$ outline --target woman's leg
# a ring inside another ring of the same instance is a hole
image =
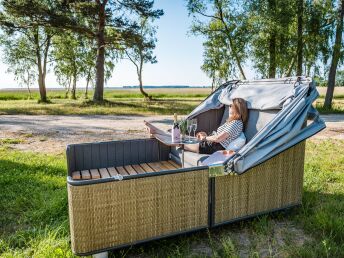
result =
[[[146,121],[144,121],[145,126],[146,126],[148,131],[150,134],[154,134],[167,135],[167,133],[160,129],[156,127],[150,123]]]
[[[192,152],[199,153],[199,144],[185,144],[184,146],[184,150],[190,151]]]

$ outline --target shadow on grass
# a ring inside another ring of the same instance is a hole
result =
[[[9,236],[19,230],[31,230],[36,227],[44,227],[48,225],[55,225],[67,219],[67,201],[65,177],[66,175],[66,169],[60,165],[54,164],[51,158],[44,160],[34,158],[30,159],[30,154],[24,162],[16,162],[12,160],[4,159],[0,159],[0,169],[1,173],[0,180],[0,225],[1,231],[4,236]],[[32,164],[28,165],[29,161]]]
[[[202,256],[213,255],[221,257],[228,257],[228,250],[226,250],[226,241],[231,241],[227,244],[233,245],[233,257],[240,257],[239,252],[243,247],[247,252],[251,251],[251,254],[264,252],[258,248],[264,249],[271,244],[273,245],[273,255],[278,255],[283,250],[288,252],[290,256],[298,257],[304,253],[309,254],[308,257],[344,257],[344,219],[342,215],[344,199],[344,194],[328,194],[316,192],[304,192],[304,198],[303,205],[235,222],[210,229],[154,241],[126,248],[119,249],[112,252],[111,257],[121,257],[124,255],[135,256],[143,253],[149,256],[160,257],[181,257],[193,255],[196,257]],[[286,242],[281,244],[280,239],[276,239],[276,229],[274,225],[279,222],[280,232],[285,232],[286,238],[291,237],[292,239],[291,243]],[[242,246],[241,241],[247,242],[247,237],[252,240],[257,238],[266,239],[266,243],[259,247],[251,240],[251,246]],[[291,225],[304,229],[310,240],[308,241],[308,237],[295,235],[294,228],[290,228]],[[300,238],[304,238],[307,240],[301,245],[297,246],[294,242]],[[327,245],[319,244],[325,241]],[[233,241],[233,237],[240,241]],[[335,213],[332,209],[336,209]],[[202,249],[198,249],[201,245]]]

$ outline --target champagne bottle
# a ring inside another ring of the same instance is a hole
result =
[[[180,140],[180,127],[177,119],[177,115],[178,114],[174,113],[174,122],[172,128],[172,132],[171,136],[172,138],[172,142],[179,142]]]

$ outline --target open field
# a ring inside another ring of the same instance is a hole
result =
[[[0,115],[6,114],[11,115],[17,114],[36,115],[145,115],[169,115],[175,113],[186,115],[191,111],[210,93],[210,89],[206,88],[190,89],[148,89],[147,91],[152,94],[154,100],[146,103],[137,89],[105,90],[105,97],[108,101],[101,105],[96,105],[86,101],[83,97],[83,92],[77,91],[78,100],[65,99],[63,90],[48,92],[48,96],[51,101],[51,104],[37,104],[38,93],[34,91],[32,99],[28,100],[28,96],[26,92],[22,90],[18,91],[0,91]],[[319,88],[320,93],[320,97],[317,101],[317,107],[321,113],[344,113],[344,87],[336,88],[332,110],[327,110],[323,109],[324,95],[326,88]]]
[[[344,251],[344,186],[344,140],[318,140],[312,139],[307,141],[303,205],[290,211],[261,216],[257,218],[232,224],[208,231],[203,231],[186,236],[181,236],[152,242],[141,246],[119,250],[111,254],[112,257],[267,257],[344,257]],[[72,257],[69,241],[69,231],[67,205],[66,180],[66,163],[64,155],[49,155],[18,151],[11,148],[14,143],[8,140],[1,143],[0,152],[0,189],[0,257]]]
[[[109,115],[83,116],[73,115],[69,116],[53,115],[32,116],[22,115],[2,115],[0,118],[0,143],[9,144],[15,149],[41,153],[58,154],[65,153],[66,144],[90,142],[106,141],[142,138],[147,137],[143,122],[145,120],[149,121],[163,130],[168,130],[173,122],[173,116],[169,115],[151,116],[119,116]],[[322,115],[327,127],[312,138],[318,139],[337,139],[344,140],[344,114],[334,114],[330,115]]]
[[[175,88],[171,89],[163,88],[156,89],[148,88],[146,92],[154,97],[152,98],[179,98],[184,97],[203,98],[211,92],[211,88]],[[138,89],[125,89],[121,88],[117,89],[109,89],[105,88],[104,95],[104,99],[131,99],[135,98],[142,99],[142,95]],[[21,88],[17,90],[0,90],[0,100],[26,100],[30,97],[27,91]],[[62,90],[51,90],[47,89],[48,99],[65,99],[65,91],[61,89]],[[39,93],[37,89],[33,89],[31,94],[32,99],[39,99]],[[84,98],[84,91],[79,89],[78,89],[76,94],[77,98]],[[89,98],[92,98],[93,94],[92,90],[88,94]]]

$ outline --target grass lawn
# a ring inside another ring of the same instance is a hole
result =
[[[116,257],[135,255],[142,257],[200,257],[195,251],[195,244],[197,249],[208,250],[213,257],[238,257],[244,249],[250,257],[268,256],[274,254],[278,256],[301,257],[344,257],[344,141],[336,140],[311,140],[307,142],[303,203],[302,207],[293,209],[289,212],[280,212],[273,215],[268,215],[206,231],[202,231],[194,234],[155,241],[142,246],[124,249],[111,254]],[[64,155],[56,156],[16,151],[10,148],[7,142],[2,142],[0,149],[0,257],[69,257],[73,256],[70,250],[66,184],[66,164]],[[294,242],[301,229],[306,236],[301,245]],[[280,225],[280,237],[276,237],[276,225]],[[239,240],[246,236],[245,241]]]
[[[190,112],[210,93],[210,89],[204,88],[198,89],[150,89],[146,90],[155,98],[150,102],[145,102],[137,89],[123,90],[106,90],[104,96],[108,102],[101,105],[96,105],[86,101],[83,97],[83,92],[77,91],[78,100],[64,99],[64,91],[48,91],[48,96],[51,101],[51,104],[37,104],[38,92],[33,92],[33,99],[28,100],[28,94],[24,91],[0,91],[0,114],[15,115],[15,114],[38,115],[169,115],[176,113],[184,115]],[[318,109],[321,113],[344,113],[344,94],[342,90],[336,90],[332,110],[327,110],[323,108],[324,96],[320,87],[321,94],[316,104]],[[91,91],[90,96],[93,96]]]

